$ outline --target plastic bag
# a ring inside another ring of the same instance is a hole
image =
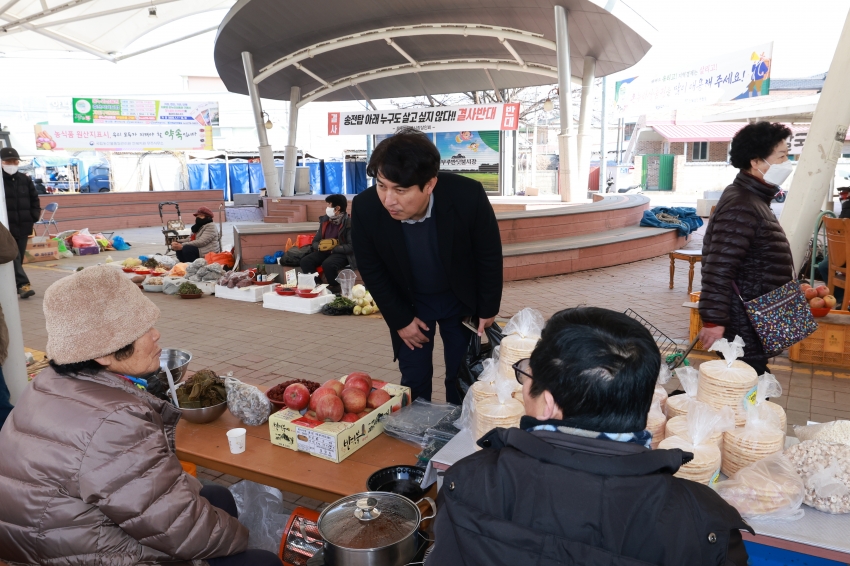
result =
[[[785,451],[785,455],[794,465],[806,488],[804,503],[821,511],[832,514],[850,514],[850,446],[844,444],[830,443],[820,440],[810,440],[793,445]]]
[[[545,320],[540,312],[531,308],[524,308],[514,315],[504,328],[503,335],[507,336],[516,334],[523,338],[528,338],[539,339],[541,335],[543,327],[545,326]]]
[[[340,284],[342,296],[351,299],[351,291],[356,279],[356,275],[354,271],[350,269],[343,269],[338,274],[336,281]]]
[[[437,425],[444,417],[456,409],[456,405],[440,403],[432,403],[419,398],[411,404],[383,418],[385,433],[391,436],[424,447],[427,443],[426,438],[426,431],[433,426]]]
[[[184,278],[165,277],[167,278],[163,278],[163,288],[162,292],[167,295],[175,295],[178,293],[179,287],[188,280]]]
[[[235,264],[235,258],[231,252],[210,252],[203,256],[208,265],[220,265],[229,268],[233,268]]]
[[[842,497],[848,494],[850,491],[840,478],[843,472],[837,461],[834,458],[827,467],[811,475],[805,482],[806,487],[813,490],[818,497],[823,498]]]
[[[266,395],[256,387],[242,382],[228,375],[225,380],[228,408],[232,414],[241,420],[245,424],[251,426],[257,426],[266,422],[271,412],[271,404]]]
[[[318,277],[318,273],[298,273],[298,289],[309,290],[313,290],[316,286],[316,278]]]
[[[692,367],[688,366],[678,368],[673,372],[685,393],[671,396],[667,401],[667,414],[669,418],[686,415],[688,411],[690,402],[697,399],[699,376],[699,372]]]
[[[164,268],[171,270],[178,262],[176,258],[171,256],[167,256],[162,254],[156,254],[152,257],[158,264]]]
[[[280,544],[289,516],[284,509],[282,493],[278,489],[246,480],[233,484],[229,489],[233,496],[236,504],[240,523],[246,527],[249,531],[248,549],[261,549],[277,554],[279,550]]]
[[[757,386],[746,399],[746,403],[750,405],[758,405],[770,398],[780,397],[782,393],[782,388],[775,376],[769,373],[766,373],[759,376]]]
[[[90,233],[87,227],[74,234],[71,238],[72,246],[76,248],[89,247],[99,246],[96,240]]]
[[[495,324],[484,330],[488,341],[484,344],[477,333],[472,333],[465,356],[461,363],[454,385],[457,389],[461,399],[465,399],[469,389],[481,376],[484,371],[486,361],[493,359],[490,363],[494,366],[498,360],[496,356],[499,349],[498,345],[502,339],[501,331]]]
[[[665,427],[667,419],[661,408],[660,401],[656,399],[651,405],[647,418],[646,428],[652,435],[651,445],[652,449],[656,449],[665,436]]]
[[[736,335],[733,341],[731,342],[724,338],[715,341],[709,349],[709,351],[717,351],[722,355],[726,362],[728,367],[731,367],[733,362],[744,355],[744,348],[745,344],[740,336]]]
[[[659,374],[657,381],[657,385],[665,385],[669,382],[672,377],[672,373],[666,363],[661,363]]]
[[[821,440],[832,443],[838,443],[846,445],[850,445],[850,421],[846,420],[838,420],[830,422],[805,426],[793,426],[796,437],[802,442],[810,440]]]
[[[724,407],[719,410],[715,409],[708,404],[697,401],[693,401],[690,406],[687,416],[688,432],[691,442],[696,445],[702,444],[708,441],[711,437],[719,432],[729,431],[735,429],[735,416],[733,410],[729,407]]]
[[[777,453],[760,460],[738,471],[728,480],[717,484],[716,489],[720,496],[737,509],[744,518],[791,520],[797,520],[805,516],[801,506],[805,493],[805,487],[792,462],[781,453]]]

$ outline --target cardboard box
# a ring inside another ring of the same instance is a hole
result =
[[[100,254],[100,250],[99,246],[86,246],[81,248],[76,247],[72,248],[73,253],[80,256]]]
[[[59,259],[58,241],[43,237],[31,237],[28,241],[23,262],[25,264]]]
[[[375,380],[372,387],[386,390],[391,396],[390,400],[354,423],[321,422],[302,416],[298,411],[284,409],[269,416],[270,437],[272,444],[297,451],[303,451],[324,459],[339,463],[384,431],[384,424],[379,418],[410,404],[410,388]],[[339,380],[345,383],[345,377]]]

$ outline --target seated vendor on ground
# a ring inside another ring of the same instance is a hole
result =
[[[200,207],[194,214],[196,221],[191,227],[192,234],[190,239],[171,243],[171,249],[175,251],[179,262],[190,263],[199,258],[203,258],[207,254],[211,252],[217,253],[221,251],[219,233],[215,225],[212,211],[206,207]]]
[[[459,461],[445,473],[437,504],[434,547],[426,562],[428,566],[487,564],[641,564],[667,566],[693,564],[746,565],[748,560],[740,530],[752,531],[739,514],[710,487],[672,476],[693,455],[681,450],[650,450],[652,434],[644,429],[660,367],[660,352],[647,328],[624,314],[600,308],[585,307],[563,310],[550,318],[531,357],[513,365],[522,390],[526,414],[517,428],[495,428],[479,440],[480,451]]]
[[[325,198],[327,205],[326,214],[319,218],[320,225],[314,237],[312,244],[312,252],[304,256],[300,261],[300,268],[303,273],[315,273],[320,266],[329,290],[334,293],[340,293],[340,286],[336,279],[339,272],[347,267],[355,271],[356,266],[351,237],[351,217],[346,213],[348,201],[344,195],[335,194],[329,195]]]
[[[246,550],[250,532],[238,522],[235,500],[226,488],[215,485],[205,486],[184,471],[175,453],[175,430],[182,411],[145,391],[147,381],[160,370],[159,332],[154,328],[161,311],[118,269],[97,265],[60,279],[45,291],[43,305],[48,336],[47,353],[51,366],[39,373],[25,390],[0,431],[0,563],[66,566],[89,564],[152,565],[191,565],[193,560],[205,561],[210,566],[281,566],[276,554],[261,550]]]

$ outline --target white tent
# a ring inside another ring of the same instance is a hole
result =
[[[192,24],[191,16],[210,11],[227,9],[233,5],[234,0],[149,0],[145,2],[129,2],[125,0],[8,0],[0,0],[0,52],[43,50],[72,50],[84,52],[114,62],[217,29],[208,25],[200,29]],[[185,31],[162,43],[131,52],[124,52],[125,48],[151,31],[177,20],[186,20]]]

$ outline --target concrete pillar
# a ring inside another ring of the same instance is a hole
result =
[[[580,183],[586,184],[588,180],[592,153],[591,127],[592,123],[593,87],[595,76],[595,58],[586,55],[584,60],[579,120],[577,145],[578,151],[578,179]]]
[[[14,405],[28,384],[28,378],[21,321],[15,282],[13,261],[0,265],[0,303],[9,335],[8,355],[2,366],[4,378],[11,395],[11,400]],[[4,191],[0,191],[0,221],[7,229],[9,225]],[[45,290],[39,289],[40,294]]]
[[[602,95],[601,118],[600,153],[600,165],[599,188],[599,192],[603,193],[608,192],[607,179],[608,175],[607,170],[607,153],[606,149],[607,119],[607,77],[602,77]],[[616,189],[616,182],[612,188]],[[616,180],[616,171],[614,177]]]
[[[820,212],[834,176],[836,165],[841,154],[850,119],[850,102],[846,96],[850,86],[850,74],[845,72],[850,65],[850,13],[848,13],[811,124],[804,148],[797,166],[780,220],[782,226],[790,243],[796,270],[800,270],[813,232],[815,220]]]
[[[565,202],[582,202],[586,200],[586,186],[582,188],[578,182],[577,159],[577,143],[575,130],[573,126],[571,98],[571,72],[567,23],[567,13],[565,7],[556,5],[554,9],[555,13],[557,61],[558,74],[560,123],[559,146],[559,183],[561,200]]]
[[[254,82],[255,73],[252,54],[246,50],[242,54],[243,66],[245,71],[249,97],[251,101],[259,143],[258,148],[266,186],[268,197],[281,197],[280,190],[272,149],[268,142],[262,108],[257,86]]]
[[[293,196],[295,193],[295,180],[297,156],[297,150],[296,143],[299,103],[301,99],[301,92],[300,87],[292,86],[290,96],[289,120],[288,139],[285,149],[284,179],[283,190],[284,196]]]

